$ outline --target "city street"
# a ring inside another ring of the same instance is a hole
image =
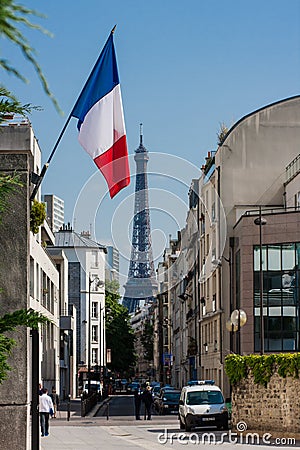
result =
[[[168,448],[179,449],[185,446],[202,449],[206,448],[207,444],[224,445],[226,449],[249,448],[258,448],[262,450],[276,446],[276,448],[300,448],[300,442],[293,441],[286,436],[255,435],[247,432],[234,434],[230,432],[216,431],[213,428],[186,433],[180,430],[177,416],[173,415],[159,416],[154,414],[151,421],[144,420],[136,421],[134,417],[134,405],[133,396],[113,396],[109,403],[109,410],[105,403],[95,416],[81,418],[78,413],[72,414],[68,423],[62,413],[60,418],[51,421],[50,428],[50,436],[41,439],[41,450],[75,450],[80,449],[84,450],[113,449],[120,448],[128,450],[139,449],[157,449]]]

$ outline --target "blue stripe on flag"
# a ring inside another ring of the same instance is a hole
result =
[[[91,73],[74,107],[72,111],[71,115],[79,119],[77,127],[79,129],[86,115],[91,108],[102,98],[114,89],[115,86],[119,84],[118,72],[115,52],[113,40],[113,34],[111,34],[108,39]]]

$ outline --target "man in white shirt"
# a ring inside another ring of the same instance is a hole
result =
[[[42,395],[40,396],[39,397],[39,411],[40,417],[41,435],[44,436],[48,436],[49,434],[49,418],[51,408],[52,410],[52,415],[53,413],[53,403],[51,398],[48,394],[48,391],[45,387],[42,391]]]

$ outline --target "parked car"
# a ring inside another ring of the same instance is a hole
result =
[[[140,386],[139,382],[134,381],[132,382],[128,384],[127,383],[127,387],[126,390],[128,394],[130,394],[134,393],[134,391],[140,387]]]
[[[179,401],[181,393],[181,391],[179,390],[173,389],[167,388],[169,389],[161,389],[160,394],[156,401],[154,401],[157,412],[161,415],[169,413],[178,413],[179,409]]]
[[[127,384],[128,384],[128,380],[126,379],[121,379],[121,382],[122,390],[126,390]]]
[[[128,383],[127,379],[115,379],[114,386],[114,391],[126,391],[127,383]]]
[[[152,387],[152,392],[154,397],[158,397],[160,393],[161,389],[160,385],[154,385],[156,386]]]
[[[102,395],[102,385],[100,381],[94,380],[90,380],[90,391],[91,393],[95,393],[95,392],[100,395]],[[83,394],[88,394],[89,386],[89,381],[85,381],[84,383],[83,390]]]
[[[184,429],[189,432],[192,428],[201,427],[213,426],[219,429],[228,429],[228,412],[223,395],[219,387],[204,382],[197,385],[183,387],[179,402],[179,415],[180,429]]]

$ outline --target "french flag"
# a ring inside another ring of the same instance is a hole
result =
[[[121,94],[113,37],[114,27],[85,85],[70,115],[79,119],[77,126],[79,133],[78,139],[81,145],[93,159],[95,163],[105,177],[112,198],[122,189],[130,183],[130,177],[125,126]]]

